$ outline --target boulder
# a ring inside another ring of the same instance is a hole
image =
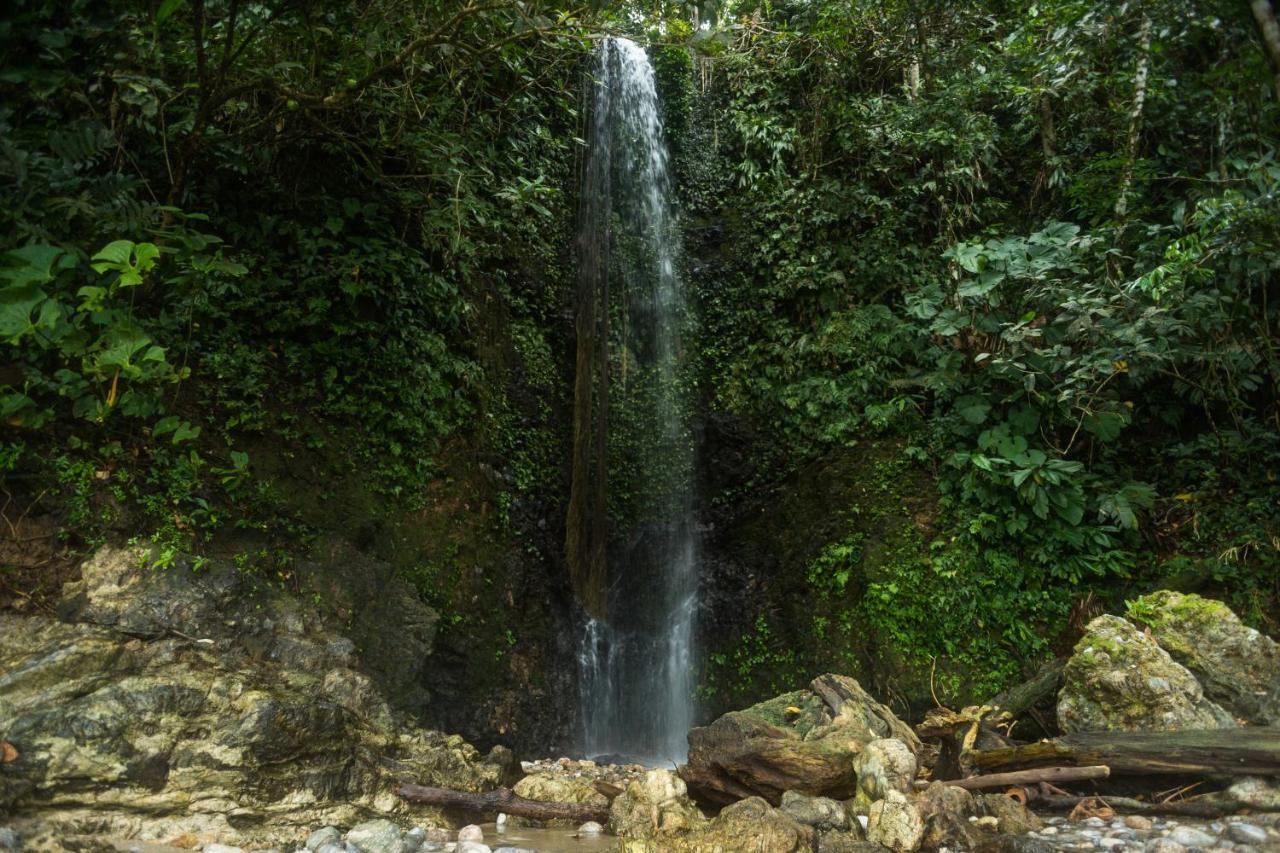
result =
[[[900,792],[891,789],[885,798],[871,805],[868,818],[867,839],[897,853],[909,853],[920,848],[924,834],[924,819],[919,807]]]
[[[422,729],[399,718],[367,676],[350,668],[350,641],[301,617],[297,601],[244,594],[224,572],[151,568],[140,552],[104,550],[86,565],[83,580],[68,587],[62,613],[88,622],[69,624],[41,617],[0,613],[0,719],[20,758],[0,766],[0,811],[12,812],[14,827],[56,834],[79,834],[89,824],[98,835],[186,840],[185,847],[214,841],[251,847],[294,842],[316,826],[347,826],[407,808],[392,791],[400,779],[476,792],[498,787],[507,768],[488,763],[463,739]],[[342,844],[327,831],[313,849]],[[447,823],[440,811],[422,810],[422,815]],[[198,599],[207,592],[217,612]]]
[[[527,775],[514,785],[513,792],[518,796],[542,802],[564,802],[593,804],[607,809],[611,803],[585,779],[547,773]],[[514,825],[531,825],[572,827],[577,825],[575,821],[568,819],[560,819],[548,821],[534,821],[517,817]]]
[[[978,805],[973,795],[964,789],[935,782],[919,795],[917,802],[923,822],[922,846],[928,849],[934,849],[944,844],[955,845],[968,849],[978,845],[986,834],[969,819],[978,814]]]
[[[1042,829],[1045,825],[1035,814],[1019,801],[1002,794],[985,794],[974,798],[980,815],[997,819],[996,827],[999,833],[1009,835],[1022,835]]]
[[[852,678],[827,674],[814,679],[808,689],[785,694],[743,710],[726,714],[705,727],[695,728],[689,733],[689,759],[678,771],[696,795],[714,803],[725,804],[756,795],[778,805],[785,790],[844,799],[855,795],[858,782],[852,761],[871,741],[894,737],[915,753],[921,746],[914,732],[885,706],[876,701]]]
[[[1193,594],[1186,594],[1165,590],[1138,599],[1129,606],[1129,618],[1148,629],[1159,644],[1174,660],[1187,668],[1201,684],[1205,696],[1239,718],[1255,725],[1280,725],[1280,644],[1255,629],[1245,626],[1225,604]]]
[[[651,853],[656,850],[665,853],[725,853],[729,851],[749,849],[754,853],[809,853],[814,847],[814,830],[796,821],[761,798],[751,797],[724,808],[714,820],[705,822],[693,831],[646,840],[635,838],[624,838],[620,848],[627,853]]]
[[[1231,728],[1237,723],[1222,707],[1205,698],[1200,684],[1186,668],[1177,663],[1151,638],[1120,617],[1105,614],[1091,621],[1064,669],[1064,684],[1057,700],[1059,726],[1067,733],[1094,731],[1169,731]]]
[[[648,771],[640,780],[632,781],[623,792],[614,799],[610,807],[609,828],[617,835],[625,839],[651,839],[657,837],[668,839],[701,829],[708,821],[689,798],[685,783],[671,771],[656,769]]]
[[[813,797],[794,791],[788,791],[783,794],[780,809],[798,823],[812,827],[820,831],[833,831],[856,834],[859,838],[863,834],[860,822],[853,818],[842,803],[828,798],[820,797]]]
[[[398,825],[386,819],[378,819],[357,824],[347,834],[345,840],[359,849],[363,853],[412,853],[416,846],[410,846]]]
[[[902,741],[892,738],[872,740],[854,759],[854,769],[857,779],[857,800],[868,805],[884,798],[891,789],[905,794],[910,792],[917,772],[917,761],[915,753]]]

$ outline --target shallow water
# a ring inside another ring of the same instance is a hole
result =
[[[616,849],[617,838],[609,834],[579,835],[576,829],[561,828],[507,827],[500,833],[494,823],[479,824],[484,833],[484,843],[495,849],[504,846],[531,848],[541,853],[600,853]]]

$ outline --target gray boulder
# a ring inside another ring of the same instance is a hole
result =
[[[924,818],[918,805],[896,790],[890,790],[885,798],[872,804],[869,813],[867,831],[867,839],[897,853],[911,853],[921,846],[924,833]]]
[[[821,832],[832,831],[847,833],[854,832],[858,837],[862,836],[861,824],[851,817],[842,803],[825,797],[812,797],[793,790],[783,793],[780,810],[799,823],[813,827]]]
[[[1235,727],[1235,721],[1224,709],[1204,697],[1201,685],[1187,669],[1176,662],[1151,638],[1120,617],[1105,615],[1091,621],[1064,669],[1064,682],[1057,705],[1059,726],[1066,732],[1216,729]]]
[[[1145,627],[1174,660],[1186,667],[1202,685],[1205,696],[1237,717],[1255,725],[1280,725],[1280,644],[1255,629],[1245,626],[1225,604],[1196,595],[1167,591],[1160,591],[1136,600],[1129,607],[1129,618]]]
[[[892,738],[873,740],[867,744],[854,760],[853,765],[857,778],[857,800],[868,805],[884,798],[891,789],[906,794],[911,791],[917,770],[917,763],[915,753],[902,741]]]
[[[378,819],[358,824],[347,833],[346,838],[347,843],[355,845],[363,853],[412,853],[401,829],[394,823],[385,819]]]

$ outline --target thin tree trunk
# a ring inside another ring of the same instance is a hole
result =
[[[1275,74],[1276,97],[1280,99],[1280,22],[1278,22],[1275,7],[1271,0],[1252,0],[1251,8],[1258,24],[1264,48],[1270,58]]]
[[[500,813],[539,820],[567,819],[576,822],[594,821],[603,824],[608,822],[609,807],[587,803],[534,801],[520,797],[507,788],[481,793],[473,793],[450,789],[407,784],[402,784],[396,790],[397,795],[408,802],[487,814]]]
[[[1129,117],[1126,164],[1121,179],[1120,191],[1117,198],[1114,211],[1117,220],[1124,220],[1127,211],[1128,197],[1131,188],[1138,152],[1149,73],[1152,33],[1152,25],[1150,17],[1144,16],[1140,27],[1137,64],[1135,72],[1133,102]]]

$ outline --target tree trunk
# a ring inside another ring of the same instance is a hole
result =
[[[1264,48],[1272,64],[1276,81],[1276,96],[1280,99],[1280,24],[1277,20],[1276,8],[1272,0],[1251,0],[1251,8],[1259,28]]]
[[[1033,784],[1041,782],[1058,783],[1108,778],[1111,772],[1107,766],[1088,766],[1086,767],[1051,767],[992,774],[945,781],[945,785],[973,790],[997,787]]]
[[[1008,712],[1011,716],[1016,717],[1036,705],[1042,700],[1057,693],[1062,681],[1062,676],[1066,663],[1065,659],[1055,659],[1043,667],[1029,680],[998,695],[988,703]]]
[[[1245,727],[1236,729],[1170,732],[1104,732],[1075,734],[1027,745],[989,750],[973,750],[968,757],[973,767],[983,772],[1002,771],[1057,765],[1107,765],[1113,775],[1210,775],[1214,774],[1280,776],[1280,727]]]
[[[1126,163],[1121,179],[1120,191],[1116,201],[1114,212],[1117,220],[1123,220],[1127,211],[1128,198],[1137,159],[1150,64],[1152,25],[1150,17],[1144,16],[1140,27],[1137,64],[1135,68],[1133,105],[1130,111]]]
[[[609,806],[567,802],[542,802],[519,797],[506,787],[483,793],[471,793],[450,789],[406,784],[402,784],[395,790],[398,796],[410,803],[483,813],[500,813],[539,820],[567,819],[576,822],[594,821],[603,824],[608,822]]]

